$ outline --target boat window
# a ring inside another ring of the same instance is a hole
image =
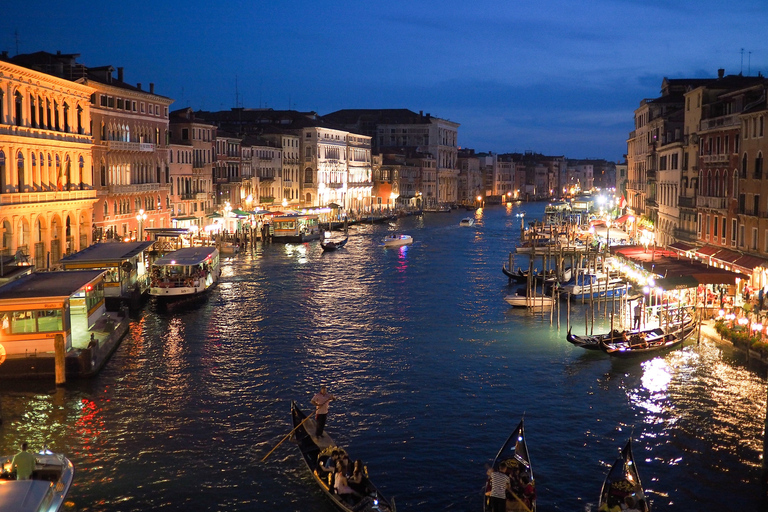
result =
[[[10,328],[10,333],[13,334],[37,332],[37,329],[33,311],[15,311],[11,313]]]
[[[38,332],[42,332],[59,331],[63,330],[62,311],[60,310],[55,309],[51,310],[43,310],[37,311],[37,328]]]

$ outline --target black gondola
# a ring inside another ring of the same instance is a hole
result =
[[[570,328],[566,336],[567,341],[577,346],[590,350],[601,350],[601,345],[604,344],[614,348],[628,345],[624,340],[624,334],[626,334],[629,344],[640,343],[642,336],[649,340],[659,340],[665,335],[665,330],[661,327],[656,327],[642,330],[634,330],[623,332],[615,330],[611,333],[600,334],[589,336],[581,336],[572,334]],[[696,324],[693,318],[689,317],[684,321],[681,329],[678,323],[670,324],[669,329],[670,333],[678,335],[682,339],[686,338],[693,330]]]
[[[327,473],[319,467],[323,459],[329,457],[334,449],[340,449],[333,441],[327,432],[320,438],[315,438],[309,433],[315,430],[314,418],[308,418],[298,407],[293,400],[291,406],[292,419],[295,431],[294,436],[306,464],[315,481],[323,492],[341,512],[395,512],[394,500],[390,501],[381,496],[380,491],[365,477],[365,491],[362,496],[357,496],[346,498],[336,493],[332,481],[333,473]]]
[[[598,509],[603,511],[604,505],[608,511],[626,504],[630,497],[631,504],[638,510],[642,512],[650,512],[650,507],[644,493],[632,451],[630,439],[625,446],[606,477],[601,491]]]
[[[661,329],[661,334],[653,336],[635,336],[629,337],[627,341],[609,343],[605,341],[600,340],[600,347],[604,352],[613,357],[626,358],[646,355],[660,352],[672,349],[680,346],[684,341],[694,330],[695,321],[691,319],[681,329],[671,330],[667,334]]]
[[[323,251],[327,252],[334,251],[343,247],[348,242],[348,237],[346,237],[342,240],[338,241],[328,240],[330,241],[321,241],[320,244]]]
[[[493,461],[492,469],[496,470],[503,461],[515,474],[522,478],[524,474],[533,490],[535,489],[534,478],[524,434],[524,423],[522,419],[515,429],[501,448]],[[512,487],[515,493],[512,499],[508,499],[508,505],[507,510],[513,510],[523,512],[531,512],[536,510],[536,503],[535,492],[530,495],[525,495],[524,490],[520,488],[519,482],[513,482]],[[484,512],[491,512],[489,497],[490,489],[487,483],[484,501]]]
[[[520,268],[515,272],[508,270],[504,264],[502,267],[502,272],[512,281],[519,283],[525,283],[528,277],[529,271],[524,271]]]

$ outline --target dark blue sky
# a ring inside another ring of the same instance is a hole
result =
[[[235,106],[307,109],[323,114],[345,108],[409,108],[460,123],[459,145],[482,151],[533,151],[576,158],[590,157],[621,160],[634,113],[641,99],[657,97],[663,77],[714,77],[721,66],[727,73],[766,74],[768,3],[763,0],[638,1],[570,0],[391,1],[374,4],[356,1],[171,1],[90,2],[76,1],[7,1],[0,18],[0,49],[13,53],[24,53],[42,50],[81,54],[80,61],[87,66],[124,66],[126,82],[156,83],[156,92],[177,100],[171,107],[217,110]]]

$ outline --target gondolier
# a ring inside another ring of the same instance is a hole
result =
[[[329,408],[329,402],[335,399],[337,397],[327,392],[327,387],[323,385],[318,393],[312,398],[311,403],[317,408],[316,413],[316,428],[315,437],[319,438],[322,437],[326,421]]]

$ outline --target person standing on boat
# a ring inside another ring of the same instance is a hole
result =
[[[326,421],[329,408],[329,402],[335,399],[337,397],[327,392],[327,387],[323,385],[318,393],[312,398],[311,402],[316,408],[316,430],[315,437],[319,438],[322,437]]]
[[[512,493],[510,477],[505,473],[507,466],[503,461],[497,469],[492,470],[489,477],[491,486],[489,501],[491,512],[506,512],[507,492]]]
[[[28,480],[30,479],[35,468],[36,462],[35,456],[31,453],[27,451],[28,446],[28,442],[23,442],[21,446],[21,451],[14,456],[11,465],[11,470],[16,469],[17,480]]]
[[[634,315],[633,328],[639,331],[640,327],[642,312],[642,306],[640,301],[638,301],[635,306],[634,309]]]

